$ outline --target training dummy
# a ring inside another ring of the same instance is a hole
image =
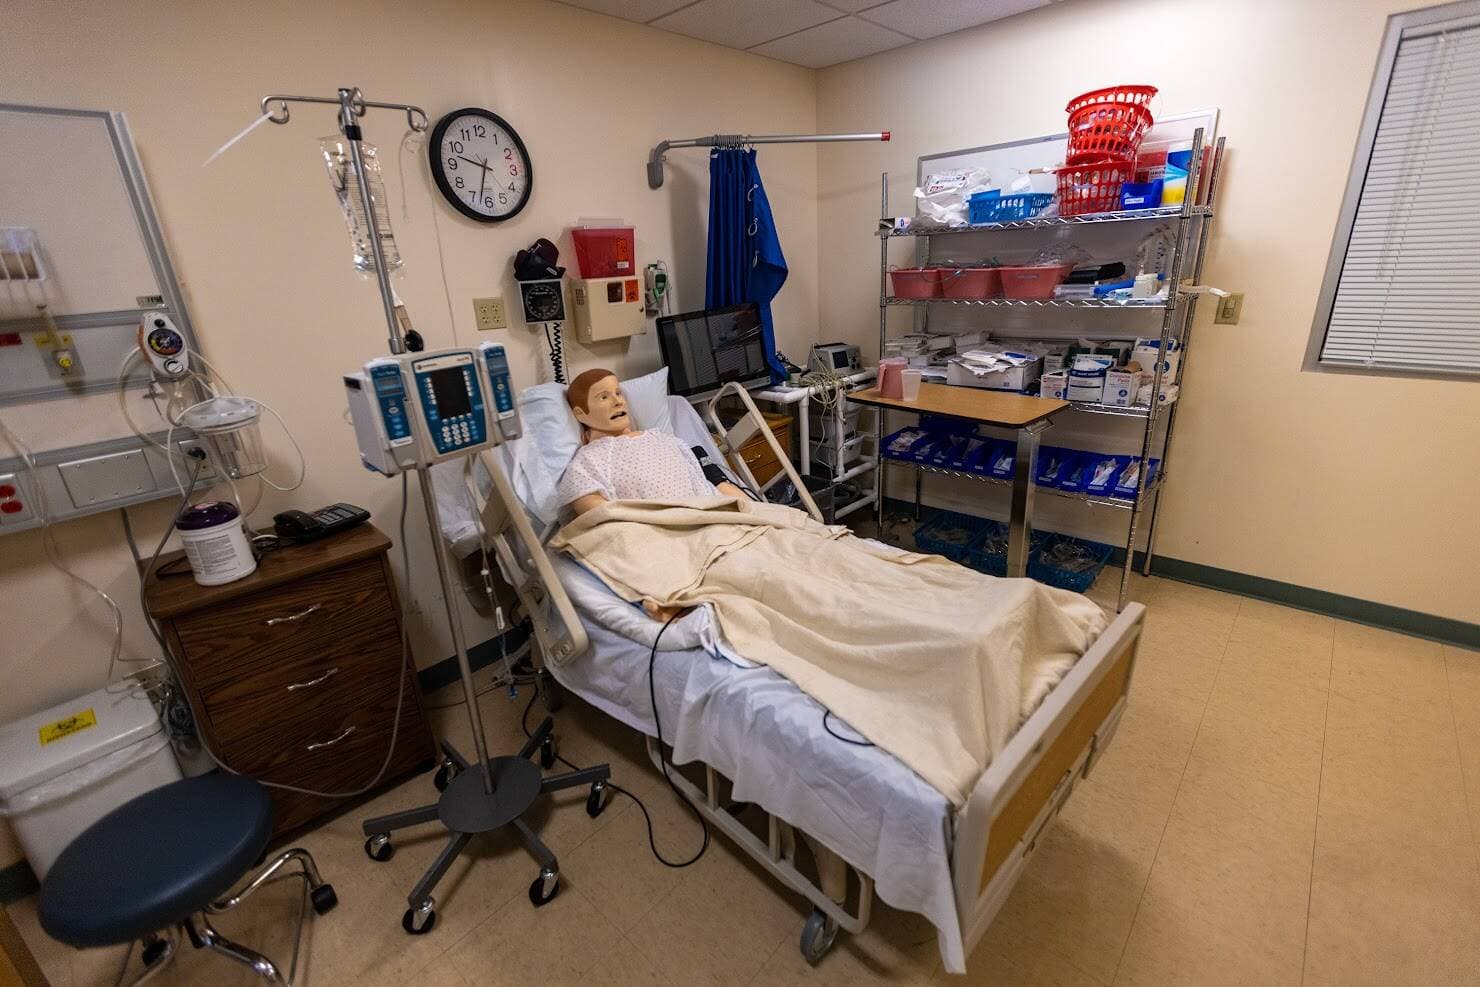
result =
[[[680,501],[717,494],[739,498],[745,495],[727,480],[712,484],[690,450],[676,437],[663,431],[634,429],[626,397],[614,372],[594,368],[578,375],[567,388],[566,399],[582,430],[582,444],[559,482],[560,501],[578,516],[609,501],[628,500]],[[643,608],[656,619],[664,620],[680,611],[645,599]]]

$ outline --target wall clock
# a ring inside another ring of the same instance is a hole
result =
[[[431,171],[439,191],[462,214],[480,222],[499,222],[516,216],[530,199],[533,177],[527,149],[515,130],[499,116],[481,108],[463,108],[447,114],[434,127],[429,145]]]

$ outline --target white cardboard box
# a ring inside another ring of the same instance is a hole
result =
[[[978,375],[954,360],[947,366],[947,383],[951,385],[1010,391],[1022,391],[1041,377],[1043,362],[1042,357],[1019,367],[1007,366]]]
[[[1129,371],[1122,369],[1111,369],[1106,372],[1101,400],[1103,404],[1120,407],[1129,407],[1135,405],[1138,390],[1142,383],[1143,375],[1140,371]]]

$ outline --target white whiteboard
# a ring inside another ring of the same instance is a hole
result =
[[[0,227],[28,227],[36,232],[49,278],[35,283],[7,283],[0,290],[0,319],[33,315],[37,304],[45,302],[55,317],[138,309],[140,297],[160,295],[161,289],[137,213],[124,178],[125,165],[115,147],[107,114],[58,111],[36,112],[0,106]]]

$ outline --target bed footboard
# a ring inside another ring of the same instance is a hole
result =
[[[1047,827],[1067,799],[1077,781],[1086,774],[1112,738],[1125,705],[1145,613],[1144,605],[1133,603],[1119,614],[1085,655],[1043,701],[977,783],[957,822],[952,872],[963,942],[968,955],[989,927]]]

